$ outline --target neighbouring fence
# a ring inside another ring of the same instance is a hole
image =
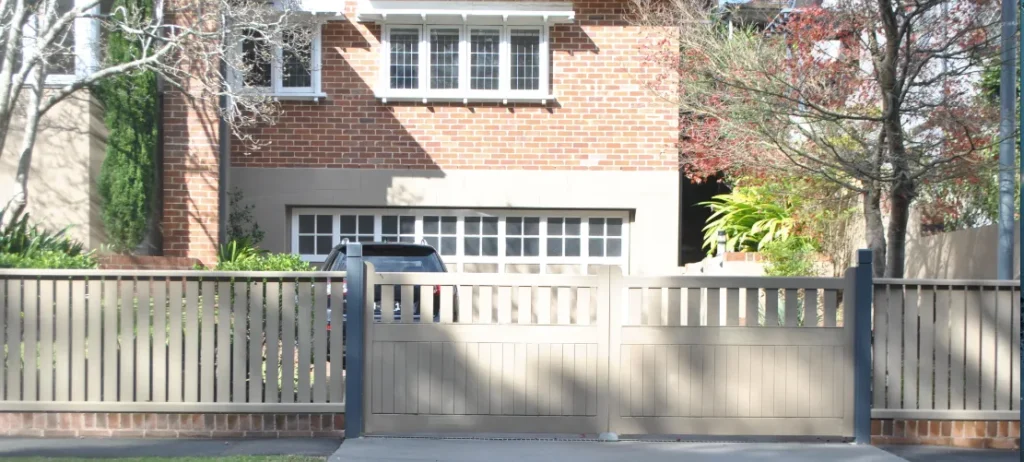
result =
[[[583,276],[506,274],[378,273],[368,272],[367,332],[365,407],[367,433],[442,432],[526,432],[656,434],[782,435],[853,436],[853,326],[842,319],[854,310],[847,295],[854,278],[789,278],[677,276],[669,277],[622,276],[616,268],[602,268],[600,274]]]
[[[976,281],[876,279],[874,285],[873,402],[872,418],[951,420],[1020,420],[1020,281]]]
[[[344,273],[238,273],[195,271],[88,271],[0,270],[0,318],[6,328],[0,329],[0,411],[123,412],[306,412],[344,412],[343,337],[341,333]],[[330,306],[339,311],[332,336],[328,327]]]

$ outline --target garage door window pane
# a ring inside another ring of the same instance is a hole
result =
[[[299,254],[309,255],[314,254],[315,246],[315,236],[299,236]]]
[[[589,241],[589,256],[594,257],[604,257],[604,243],[603,239],[597,238],[591,238]]]
[[[300,215],[299,218],[299,233],[314,233],[315,215]]]

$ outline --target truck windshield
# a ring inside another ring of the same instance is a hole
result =
[[[429,249],[420,249],[407,247],[387,248],[364,246],[364,259],[374,265],[374,270],[378,272],[445,272],[437,255]],[[343,254],[338,254],[333,266],[333,271],[346,271],[346,259]]]

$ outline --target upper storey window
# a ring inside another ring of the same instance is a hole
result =
[[[380,77],[376,90],[377,97],[385,100],[462,101],[516,101],[545,102],[552,99],[549,78],[550,74],[549,31],[551,25],[573,21],[572,4],[492,2],[483,3],[376,1],[368,0],[361,4],[358,20],[382,23]]]

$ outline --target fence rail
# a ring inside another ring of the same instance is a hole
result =
[[[1019,420],[1020,384],[1020,281],[916,280],[879,279],[874,283],[873,418],[993,420]]]
[[[340,412],[344,410],[344,372],[340,356],[344,350],[340,321],[334,326],[336,335],[330,335],[328,314],[331,305],[340,311],[344,301],[343,273],[245,273],[189,271],[18,271],[0,271],[0,305],[5,328],[0,330],[0,411],[238,412]],[[335,361],[329,361],[331,351],[338,353]]]

